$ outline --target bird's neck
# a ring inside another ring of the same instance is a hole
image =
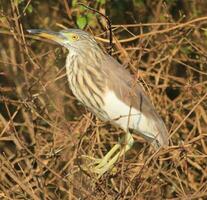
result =
[[[80,63],[79,66],[84,66],[86,67],[88,65],[98,68],[102,67],[101,66],[101,62],[105,56],[103,51],[102,51],[98,45],[91,47],[89,46],[85,48],[81,48],[76,50],[77,49],[70,49],[67,58],[67,62],[75,62]],[[72,64],[71,66],[73,66]]]
[[[78,77],[85,76],[98,79],[99,82],[104,82],[104,73],[102,73],[103,69],[101,68],[103,67],[102,63],[106,57],[106,56],[102,50],[97,46],[97,47],[90,48],[82,50],[74,51],[76,50],[69,51],[69,53],[66,60],[66,67],[67,73],[69,77],[73,77],[80,76]]]
[[[102,63],[101,63],[104,58],[104,56],[101,57],[101,54],[98,54],[98,52],[90,51],[88,53],[84,52],[80,52],[78,53],[74,52],[70,52],[67,57],[66,63],[66,67],[67,75],[70,87],[74,95],[84,104],[98,115],[99,111],[100,108],[104,106],[104,103],[102,99],[102,95],[105,93],[106,85],[106,81],[104,73],[102,73]]]

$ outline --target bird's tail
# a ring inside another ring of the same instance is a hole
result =
[[[154,138],[152,138],[152,144],[156,149],[160,147],[167,146],[169,145],[169,136],[168,131],[162,119],[158,116],[160,118],[157,122],[156,127],[158,131],[157,130],[157,135],[156,133]]]

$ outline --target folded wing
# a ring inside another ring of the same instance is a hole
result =
[[[102,68],[104,72],[106,78],[108,90],[106,94],[105,100],[106,104],[105,106],[105,110],[114,123],[119,125],[119,126],[127,131],[127,129],[131,129],[142,136],[156,147],[168,145],[168,132],[166,127],[163,121],[156,111],[154,107],[147,96],[142,88],[132,77],[127,70],[124,69],[122,65],[118,63],[115,59],[110,56],[106,55],[106,58],[102,62]]]

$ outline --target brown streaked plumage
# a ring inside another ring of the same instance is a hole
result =
[[[31,33],[53,40],[66,47],[69,51],[66,62],[66,67],[69,84],[74,95],[98,117],[104,120],[110,120],[112,124],[118,125],[126,132],[126,136],[122,140],[122,141],[114,146],[103,159],[96,159],[96,163],[92,171],[98,173],[99,177],[112,167],[119,157],[132,147],[133,143],[133,139],[129,131],[130,130],[142,136],[157,148],[160,146],[168,145],[168,133],[164,123],[152,105],[142,88],[138,83],[135,83],[128,71],[112,57],[104,53],[99,47],[93,37],[84,31],[77,29],[70,29],[58,32],[39,30],[33,29],[35,30],[27,30]],[[121,143],[127,143],[123,146]]]

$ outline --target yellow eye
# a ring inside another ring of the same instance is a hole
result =
[[[75,34],[74,33],[71,37],[73,41],[77,41],[79,38],[79,36]]]

